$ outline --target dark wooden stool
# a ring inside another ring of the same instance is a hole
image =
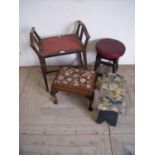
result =
[[[118,69],[118,65],[119,57],[120,57],[124,54],[125,50],[125,48],[124,44],[117,40],[106,38],[107,39],[103,39],[98,42],[97,41],[96,47],[97,57],[96,55],[95,70],[100,66],[98,65],[103,64],[108,66],[112,66],[112,72],[115,73]],[[112,64],[111,62],[107,62],[101,59],[104,59],[112,61]]]
[[[96,74],[94,70],[92,70],[84,68],[65,67],[62,67],[58,72],[55,78],[51,87],[50,95],[54,98],[54,103],[57,104],[58,102],[56,95],[57,92],[60,91],[68,92],[73,93],[79,94],[85,96],[90,100],[89,108],[90,112],[92,109],[93,111],[92,106],[94,95],[94,91],[93,93],[96,78]]]

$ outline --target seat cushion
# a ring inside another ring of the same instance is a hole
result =
[[[59,90],[62,91],[77,93],[85,95],[91,95],[93,91],[95,82],[96,74],[94,70],[81,68],[67,67],[62,67],[58,72],[54,81],[52,85],[52,89],[59,91]]]
[[[120,41],[112,39],[110,39],[106,38],[108,39],[103,39],[98,42],[97,42],[96,46],[96,50],[99,55],[103,58],[113,60],[113,59],[117,59],[124,54],[125,50],[125,46]]]
[[[114,111],[120,113],[126,112],[125,111],[125,104],[126,88],[125,79],[121,76],[118,74],[110,73],[106,73],[104,74],[103,74],[101,82],[100,91],[98,99],[98,109],[104,111]]]
[[[78,35],[73,34],[71,35],[59,36],[55,37],[47,38],[41,40],[41,54],[45,56],[51,55],[64,54],[69,52],[80,51],[82,50],[82,45],[78,37],[76,36]]]

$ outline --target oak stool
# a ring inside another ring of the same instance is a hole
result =
[[[92,109],[93,111],[92,106],[94,95],[94,87],[96,78],[96,74],[94,70],[85,68],[66,67],[65,67],[62,67],[58,72],[52,84],[50,93],[54,100],[54,103],[57,104],[58,102],[56,95],[57,92],[60,91],[68,92],[78,94],[85,96],[90,100],[89,108],[90,112]]]
[[[95,66],[95,70],[101,65],[99,64],[103,64],[108,66],[112,66],[112,72],[115,73],[118,69],[118,63],[119,59],[124,53],[126,48],[125,48],[124,44],[119,41],[114,39],[106,38],[107,39],[102,39],[96,43],[96,53],[97,51]],[[113,62],[109,62],[105,61],[106,60],[111,61]],[[102,60],[103,58],[104,60]]]

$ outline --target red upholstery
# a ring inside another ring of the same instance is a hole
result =
[[[117,59],[124,54],[125,50],[125,48],[124,44],[117,40],[111,39],[105,38],[107,39],[103,39],[99,41],[96,45],[96,50],[99,55],[103,58],[113,60],[113,59]]]
[[[57,37],[46,38],[41,40],[41,51],[44,56],[52,54],[58,54],[56,53],[60,54],[61,52],[64,53],[72,52],[77,51],[82,49],[80,41],[78,37],[74,34],[70,35],[68,35]]]

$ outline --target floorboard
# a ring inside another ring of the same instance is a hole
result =
[[[46,91],[44,83],[41,72],[39,67],[30,67],[20,68],[20,82],[20,104],[19,108],[20,124],[20,155],[65,155],[116,155],[120,153],[120,155],[124,154],[134,153],[134,116],[135,112],[134,107],[134,84],[134,66],[130,65],[129,66],[121,65],[120,66],[118,73],[123,75],[127,81],[127,99],[126,103],[127,107],[127,110],[125,114],[119,116],[117,127],[113,127],[109,126],[106,122],[99,125],[95,123],[98,111],[96,109],[92,112],[88,112],[88,100],[82,96],[68,93],[60,92],[57,95],[59,103],[58,105],[53,104],[50,94]],[[49,87],[50,87],[56,73],[52,73],[47,76]]]
[[[30,69],[29,67],[22,67],[24,68],[20,68],[19,71],[19,94],[20,92],[19,96],[20,96],[24,88],[26,81],[27,80]]]

